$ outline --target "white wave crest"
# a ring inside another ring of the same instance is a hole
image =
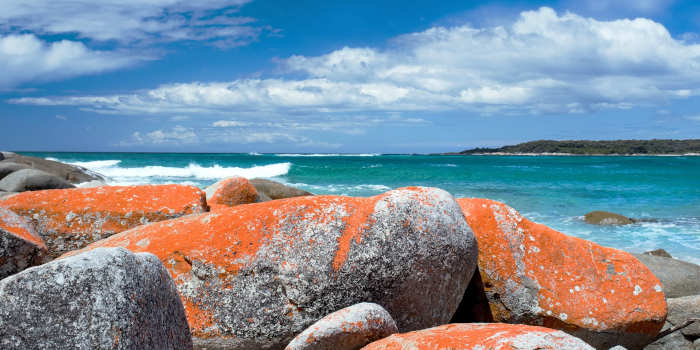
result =
[[[381,155],[377,153],[355,154],[348,154],[334,153],[304,154],[288,154],[282,153],[280,154],[275,154],[275,156],[284,157],[371,157],[378,156]]]

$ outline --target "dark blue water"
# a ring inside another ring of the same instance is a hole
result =
[[[224,177],[236,175],[248,177],[269,177],[320,194],[337,194],[359,196],[373,195],[393,188],[417,185],[443,188],[457,197],[484,197],[504,202],[518,210],[527,217],[568,234],[592,240],[601,244],[635,252],[663,248],[678,258],[700,263],[700,157],[524,156],[453,156],[385,155],[335,156],[323,155],[221,154],[49,153],[34,153],[30,155],[52,158],[85,166],[108,176],[112,184],[167,183],[181,183],[204,187]],[[591,210],[606,210],[650,221],[623,227],[599,227],[583,223],[580,217]]]

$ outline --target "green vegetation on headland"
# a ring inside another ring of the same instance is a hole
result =
[[[496,148],[476,148],[459,152],[443,153],[447,155],[497,154],[563,154],[586,155],[669,155],[700,154],[700,139],[681,140],[659,139],[651,140],[625,140],[603,141],[574,140],[568,141],[539,140]]]

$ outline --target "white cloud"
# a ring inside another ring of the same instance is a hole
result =
[[[254,19],[236,15],[238,9],[250,0],[200,0],[196,1],[176,0],[102,0],[98,1],[80,0],[22,0],[22,1],[0,1],[0,31],[28,31],[38,34],[75,34],[79,37],[102,41],[113,40],[124,43],[137,42],[196,40],[211,40],[214,44],[229,46],[241,45],[256,39],[263,28],[251,25]]]
[[[122,145],[149,144],[155,145],[170,144],[195,144],[199,142],[199,138],[193,129],[178,125],[168,130],[155,130],[142,135],[140,132],[134,132],[130,141],[121,143]]]
[[[0,36],[0,65],[2,69],[0,76],[0,88],[8,88],[29,81],[46,81],[67,78],[87,74],[93,74],[116,69],[133,64],[145,58],[116,52],[97,51],[88,49],[85,45],[79,42],[65,40],[49,43],[43,41],[31,34],[14,35]]]
[[[168,84],[148,91],[122,95],[27,98],[11,101],[15,103],[43,105],[75,105],[104,113],[137,114],[175,113],[209,115],[231,115],[243,113],[256,113],[262,115],[337,115],[347,113],[380,113],[410,111],[477,111],[485,114],[498,113],[524,114],[533,113],[577,113],[606,108],[627,108],[665,104],[670,100],[700,95],[700,46],[674,39],[663,25],[647,19],[601,21],[569,13],[557,13],[548,7],[533,11],[523,12],[516,21],[506,26],[475,28],[467,25],[452,27],[437,27],[395,38],[388,49],[362,48],[345,48],[317,57],[293,56],[282,63],[290,72],[306,74],[304,78],[243,79],[230,82]]]

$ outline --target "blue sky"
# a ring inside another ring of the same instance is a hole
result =
[[[700,2],[669,0],[535,1],[358,1],[174,0],[25,0],[0,2],[0,149],[59,151],[290,152],[427,152],[454,151],[477,146],[495,146],[537,139],[605,139],[700,138]]]

